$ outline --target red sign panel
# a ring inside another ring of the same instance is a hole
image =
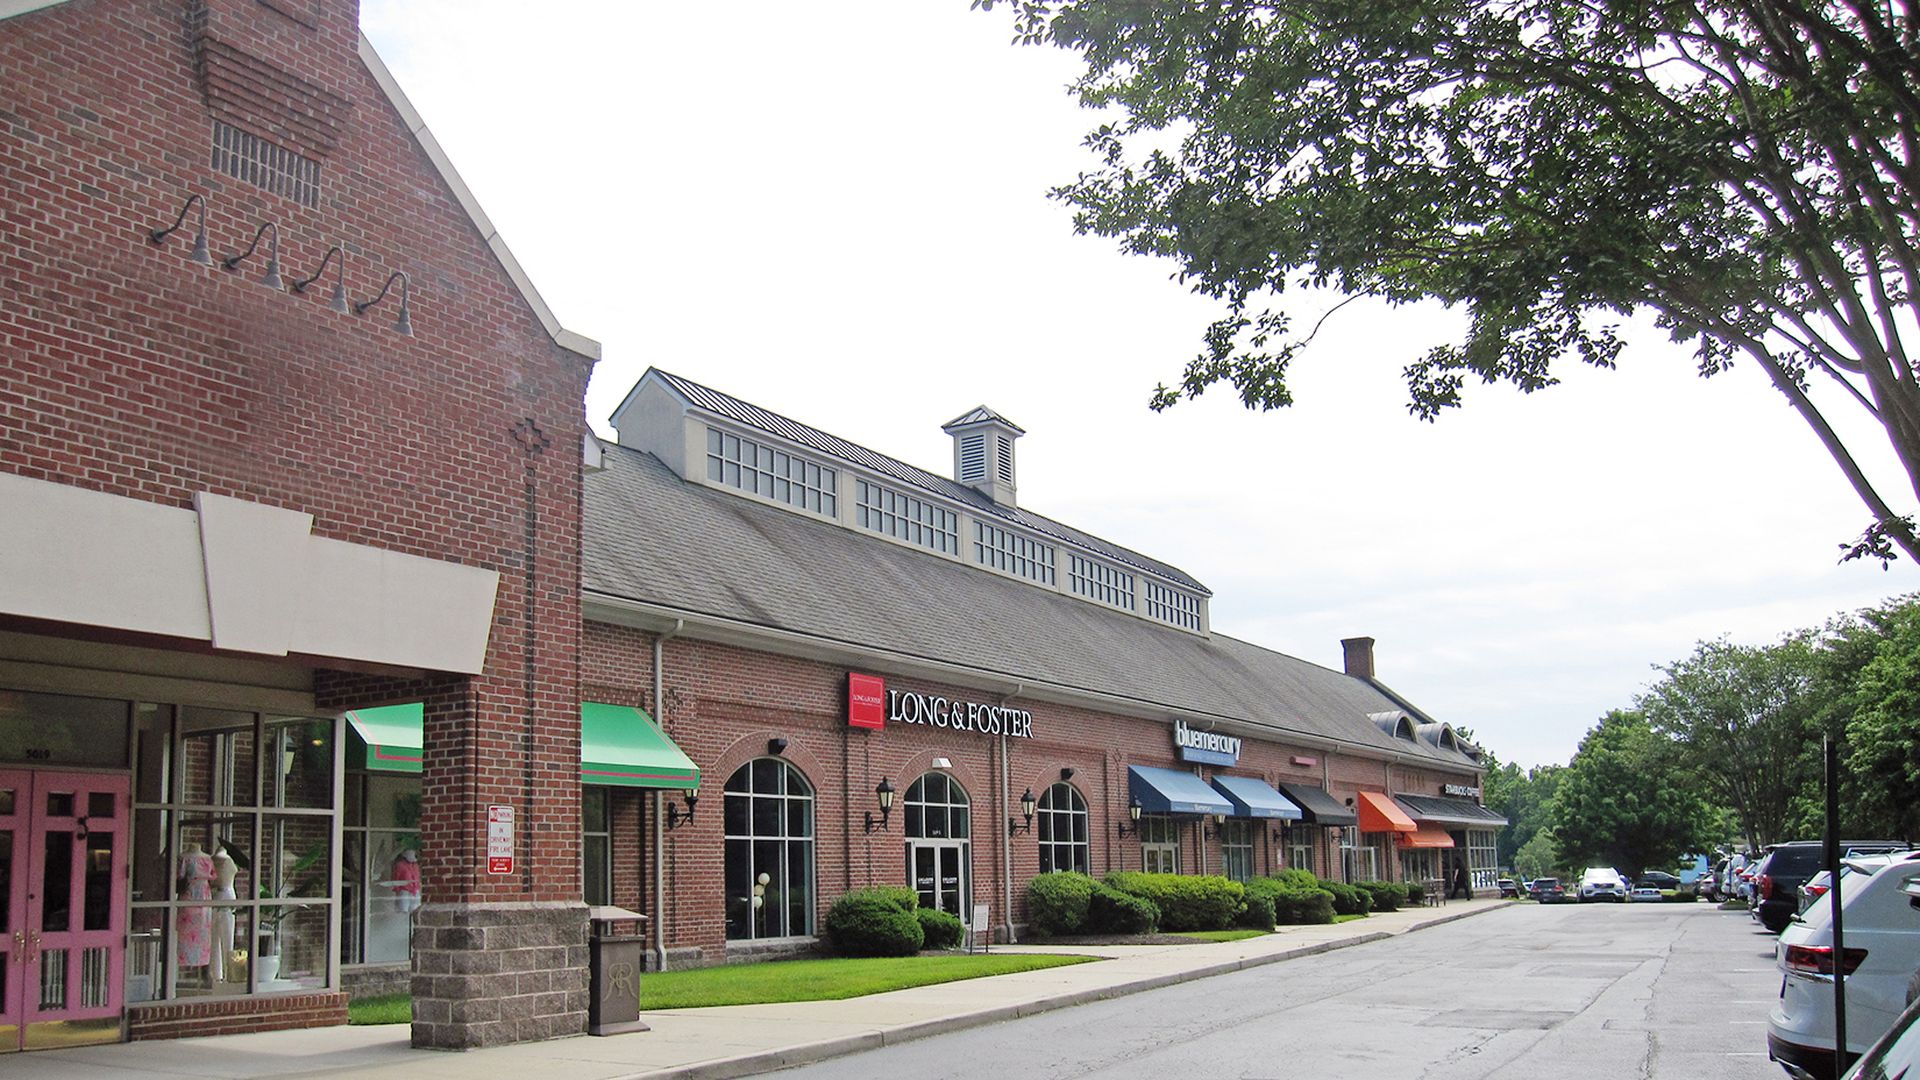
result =
[[[502,875],[514,873],[514,808],[510,805],[496,805],[488,806],[487,872],[492,875]]]
[[[884,730],[886,689],[884,678],[854,673],[848,675],[848,721],[850,726],[873,730]]]

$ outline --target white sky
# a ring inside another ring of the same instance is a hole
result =
[[[1173,266],[1119,254],[1114,241],[1073,235],[1068,211],[1043,196],[1089,163],[1078,142],[1094,120],[1064,95],[1074,56],[1011,46],[1008,16],[967,11],[967,0],[733,0],[727,4],[362,0],[365,30],[564,325],[605,344],[586,408],[596,428],[650,363],[942,474],[952,467],[942,422],[984,403],[1026,428],[1019,455],[1021,504],[1183,568],[1211,587],[1214,629],[1338,669],[1342,636],[1375,636],[1380,677],[1438,718],[1472,729],[1503,761],[1565,762],[1588,727],[1706,637],[1756,643],[1920,586],[1911,565],[1834,564],[1838,549],[1868,518],[1810,433],[1758,376],[1742,371],[1704,382],[1656,331],[1640,332],[1618,372],[1564,371],[1565,385],[1527,398],[1503,386],[1471,389],[1467,407],[1429,426],[1407,416],[1400,367],[1453,324],[1447,312],[1348,306],[1295,368],[1292,410],[1248,413],[1227,388],[1158,416],[1144,406],[1155,383],[1176,381],[1214,309],[1169,279]],[[1872,430],[1855,441],[1885,459]]]

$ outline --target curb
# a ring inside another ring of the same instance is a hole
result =
[[[681,1066],[624,1074],[619,1080],[728,1080],[808,1064],[841,1056],[1161,988],[1210,977],[1386,940],[1505,908],[1492,906],[1423,920],[1399,931],[1377,931],[1258,956],[1211,964],[1181,972],[1148,977],[1093,990],[1077,991],[1018,1005],[1002,1006],[907,1024],[888,1029]]]

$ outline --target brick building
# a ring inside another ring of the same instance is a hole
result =
[[[1022,430],[987,408],[945,425],[955,442],[955,475],[936,475],[657,369],[639,382],[612,419],[620,436],[586,478],[583,685],[587,699],[648,710],[705,775],[696,801],[658,790],[649,807],[625,791],[609,798],[614,840],[587,880],[607,882],[605,898],[652,912],[665,961],[714,963],[809,947],[831,899],[852,886],[913,883],[925,903],[973,920],[980,905],[1003,938],[1025,920],[1025,882],[1044,869],[1148,869],[1245,877],[1295,865],[1341,879],[1448,879],[1464,868],[1477,888],[1492,887],[1499,816],[1479,806],[1480,752],[1376,679],[1370,638],[1347,640],[1345,671],[1332,671],[1213,631],[1205,586],[1177,568],[1020,507],[1013,447]]]
[[[21,973],[0,996],[0,1049],[342,1021],[343,878],[365,876],[367,854],[342,823],[402,815],[423,841],[379,875],[412,888],[417,1043],[455,1048],[583,1030],[585,913],[579,886],[579,535],[584,387],[599,346],[559,327],[360,32],[354,0],[9,0],[0,3],[0,721],[1,971]],[[370,809],[368,783],[350,764],[345,709],[420,702],[426,734],[411,797]],[[503,842],[511,871],[489,873],[489,806],[509,807]]]

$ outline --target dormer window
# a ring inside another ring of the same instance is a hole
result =
[[[781,503],[828,517],[836,517],[837,474],[835,469],[812,462],[775,447],[710,427],[708,431],[707,475],[709,480]]]

